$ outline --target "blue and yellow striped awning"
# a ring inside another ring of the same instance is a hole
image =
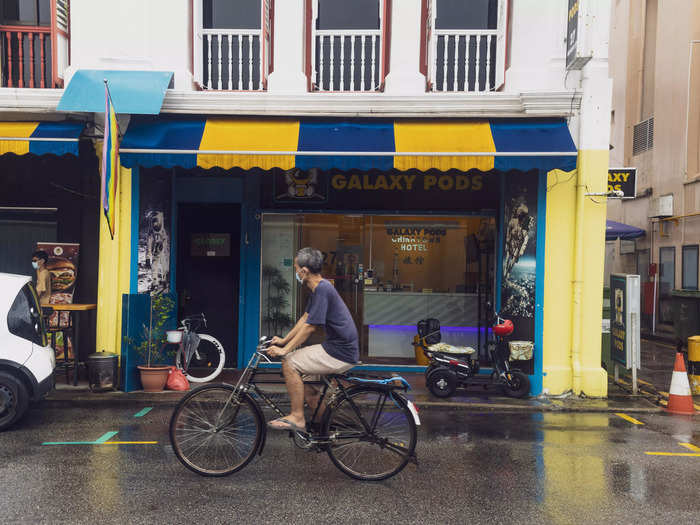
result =
[[[507,170],[553,169],[572,170],[576,164],[576,149],[564,119],[422,120],[375,120],[363,119],[342,121],[323,119],[246,118],[195,120],[160,118],[140,118],[132,122],[121,144],[121,162],[126,167],[143,166],[220,168],[263,169],[282,168],[356,170],[429,170]]]
[[[78,155],[78,144],[80,135],[85,125],[83,122],[76,122],[64,121],[62,122],[0,122],[0,155],[7,153],[13,153],[17,155],[33,154],[40,155],[47,154],[62,155],[67,154]]]

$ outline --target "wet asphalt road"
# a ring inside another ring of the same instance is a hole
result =
[[[158,405],[143,417],[133,417],[145,406],[133,404],[119,407],[40,406],[32,409],[22,424],[0,435],[0,520],[4,523],[381,523],[391,522],[418,523],[698,523],[700,516],[700,456],[648,456],[645,451],[693,453],[679,442],[700,446],[700,416],[689,418],[661,414],[635,415],[645,425],[636,425],[613,414],[480,412],[423,410],[418,446],[419,466],[410,465],[395,478],[375,484],[351,480],[335,468],[326,455],[296,449],[285,433],[270,433],[264,453],[240,472],[225,478],[202,478],[181,466],[170,449],[166,429],[172,406]],[[41,445],[46,441],[94,441],[110,432],[119,432],[108,441],[158,441],[153,445]]]

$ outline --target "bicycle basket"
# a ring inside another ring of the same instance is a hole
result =
[[[510,360],[528,360],[532,359],[534,346],[533,342],[527,341],[511,341],[508,343],[510,352]]]
[[[431,318],[420,320],[417,324],[417,330],[420,337],[425,340],[426,344],[430,345],[439,343],[441,340],[440,324],[439,319]]]

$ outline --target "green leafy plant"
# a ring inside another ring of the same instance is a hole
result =
[[[291,290],[290,284],[284,277],[281,271],[277,268],[266,264],[262,269],[263,285],[267,290],[265,308],[265,314],[263,318],[263,322],[266,333],[270,335],[281,335],[281,331],[292,325],[293,321],[290,315],[284,311],[289,304],[287,297]]]
[[[166,293],[151,295],[149,319],[142,324],[141,337],[138,338],[138,342],[128,337],[127,342],[141,357],[148,368],[152,363],[166,363],[174,360],[176,345],[166,344],[166,331],[170,327],[175,310],[175,302],[171,295]]]

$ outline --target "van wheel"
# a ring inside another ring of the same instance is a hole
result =
[[[25,385],[17,378],[8,372],[0,371],[0,430],[4,430],[20,419],[25,413],[28,407],[29,401],[29,396]]]

